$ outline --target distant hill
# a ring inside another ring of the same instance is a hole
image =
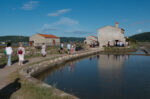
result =
[[[150,42],[150,32],[146,32],[138,34],[137,34],[130,37],[132,39],[134,39],[140,42]]]
[[[23,42],[29,42],[29,37],[27,36],[0,36],[0,42],[10,42],[14,43]],[[73,37],[60,37],[61,42],[82,42],[86,39],[85,38]]]
[[[29,41],[29,37],[25,36],[0,36],[0,42],[10,42],[14,43],[23,42],[28,42]]]
[[[82,42],[86,39],[85,38],[75,37],[60,37],[61,42]]]

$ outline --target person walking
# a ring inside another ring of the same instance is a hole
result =
[[[19,61],[19,65],[22,66],[23,64],[25,52],[25,48],[24,48],[22,43],[20,43],[20,45],[18,49],[18,53]]]
[[[41,53],[44,58],[46,55],[46,46],[44,42],[42,45]]]
[[[71,44],[69,43],[68,42],[67,47],[68,54],[70,54]]]
[[[11,43],[8,43],[6,48],[5,49],[6,53],[8,57],[8,60],[7,65],[10,66],[11,66],[11,58],[13,51],[11,45]]]

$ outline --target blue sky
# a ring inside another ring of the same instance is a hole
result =
[[[129,36],[142,32],[150,31],[150,1],[148,0],[1,0],[0,7],[0,36],[9,35],[19,35],[30,36],[35,34],[36,33],[53,34],[58,36],[73,37],[84,37],[90,35],[97,35],[97,29],[107,25],[115,25],[115,22],[118,21],[120,27],[125,29],[125,36]]]

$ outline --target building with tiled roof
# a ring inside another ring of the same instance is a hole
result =
[[[40,46],[44,43],[48,46],[59,45],[60,43],[60,38],[54,35],[48,34],[42,34],[38,33],[30,37],[30,46]]]
[[[89,45],[90,45],[98,41],[97,37],[95,36],[87,36],[85,41],[83,42],[85,43]]]

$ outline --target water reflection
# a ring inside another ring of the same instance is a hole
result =
[[[37,78],[40,79],[46,83],[51,84],[49,85],[57,84],[56,86],[57,88],[69,93],[72,93],[82,99],[150,99],[150,69],[150,57],[148,56],[122,55],[114,55],[109,54],[105,55],[96,55],[67,63],[62,66],[57,66],[56,68],[52,68],[48,71],[38,76]]]
[[[120,96],[117,96],[121,94],[121,89],[123,88],[121,88],[124,81],[123,72],[124,65],[125,61],[126,60],[128,56],[124,55],[111,55],[107,54],[109,55],[100,55],[100,57],[98,59],[98,65],[99,81],[99,87],[102,89],[106,89],[102,91],[101,92],[100,94],[102,98],[110,98],[112,99],[114,97],[116,98]]]

